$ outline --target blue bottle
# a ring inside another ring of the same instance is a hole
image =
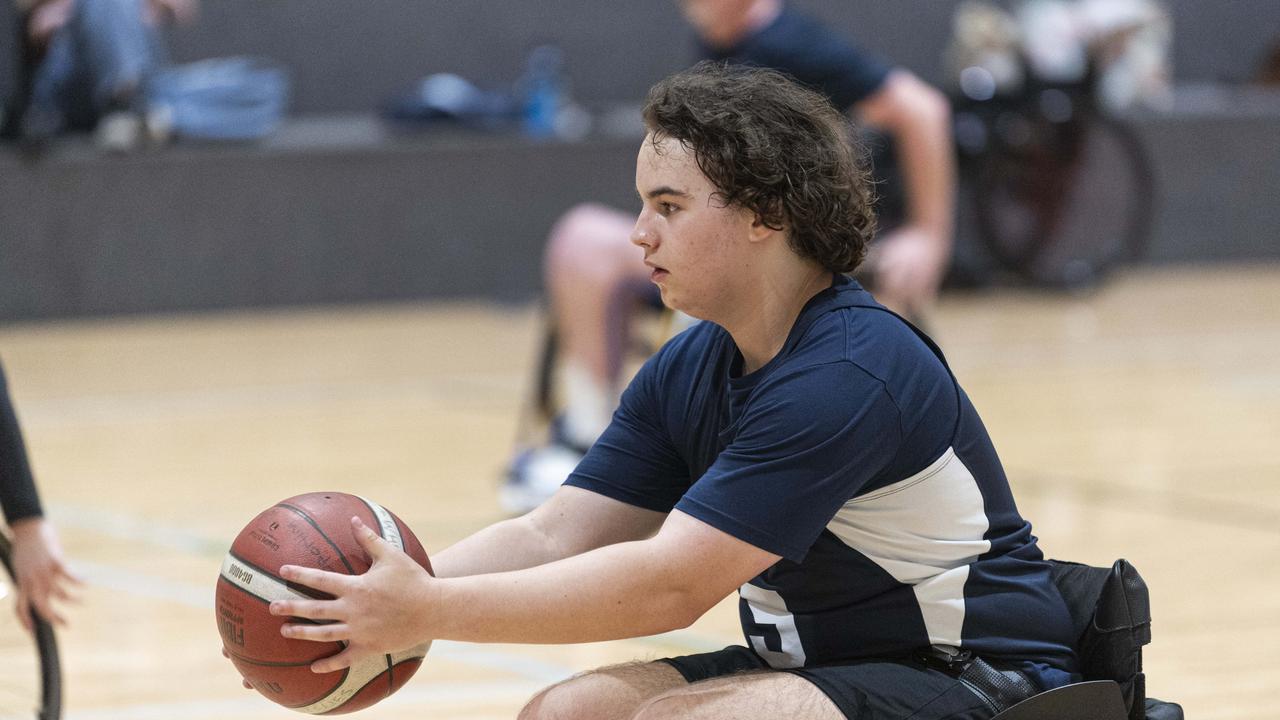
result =
[[[528,59],[525,73],[522,79],[523,103],[523,129],[526,135],[536,138],[551,138],[557,135],[556,121],[564,102],[565,89],[563,52],[559,47],[544,44],[534,49]]]

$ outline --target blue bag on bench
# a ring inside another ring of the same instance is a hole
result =
[[[274,131],[284,117],[289,91],[287,73],[275,64],[258,59],[243,57],[211,59],[168,67],[156,73],[148,82],[148,101],[152,111],[167,119],[173,135],[183,138],[206,140],[252,140],[264,137]]]

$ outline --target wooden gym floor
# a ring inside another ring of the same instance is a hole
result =
[[[240,527],[261,508],[294,493],[327,489],[358,491],[396,510],[432,550],[499,518],[494,489],[512,443],[540,326],[534,309],[480,305],[419,304],[0,326],[0,347],[47,505],[72,560],[90,583],[61,638],[70,720],[252,720],[297,717],[240,688],[235,671],[220,655],[211,598],[221,556]],[[935,316],[936,335],[990,428],[1021,504],[1049,556],[1105,564],[1122,555],[1136,564],[1152,589],[1155,640],[1145,653],[1151,695],[1181,701],[1193,720],[1280,717],[1273,698],[1280,685],[1280,298],[1280,266],[1145,270],[1117,279],[1095,294],[1081,297],[1018,291],[948,297]],[[687,631],[641,640],[561,647],[477,646],[439,642],[409,686],[362,718],[511,718],[537,687],[595,665],[713,649],[739,640],[734,608],[725,602]]]

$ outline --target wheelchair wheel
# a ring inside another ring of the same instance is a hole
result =
[[[1139,259],[1146,250],[1152,221],[1154,184],[1147,155],[1139,137],[1125,124],[1091,113],[1062,126],[1041,119],[1023,119],[1022,125],[985,155],[977,168],[977,218],[980,236],[996,261],[1004,268],[1035,284],[1068,288],[1089,287],[1118,265]]]
[[[55,637],[52,627],[45,621],[35,617],[35,637],[25,631],[5,606],[0,617],[0,720],[58,720],[61,716],[61,674]],[[10,540],[0,532],[0,562],[4,565],[5,573],[0,579],[0,598],[13,594],[13,574]]]

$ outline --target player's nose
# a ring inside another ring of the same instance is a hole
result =
[[[651,249],[656,247],[656,236],[651,227],[646,221],[645,213],[643,211],[638,218],[631,232],[630,241],[637,246]]]

